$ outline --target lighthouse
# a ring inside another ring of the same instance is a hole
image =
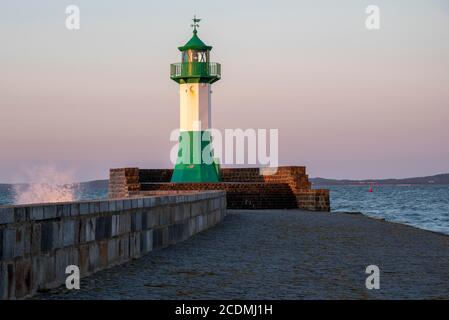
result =
[[[170,77],[179,84],[180,106],[180,125],[179,148],[176,162],[171,182],[220,182],[219,162],[214,158],[212,146],[212,139],[209,129],[211,129],[211,84],[221,79],[221,64],[210,61],[210,52],[213,48],[205,44],[198,36],[199,19],[194,16],[192,25],[193,35],[185,45],[178,48],[181,53],[181,62],[170,65]]]

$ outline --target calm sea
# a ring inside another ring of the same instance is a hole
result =
[[[382,185],[377,188],[373,186],[373,192],[368,192],[369,186],[334,186],[322,187],[330,189],[332,211],[361,212],[366,215],[374,217],[383,218],[388,221],[392,221],[410,225],[423,229],[449,234],[449,185],[413,185],[409,186],[393,185]]]
[[[449,234],[449,185],[428,185],[398,186],[384,186],[374,187],[373,192],[368,192],[368,186],[319,186],[330,189],[331,201],[331,210],[337,212],[359,212],[372,217],[384,218],[388,221],[392,221],[410,225],[423,229]],[[107,198],[107,188],[93,188],[85,187],[76,190],[76,198],[82,200]],[[14,191],[6,186],[0,185],[0,204],[12,204],[14,201]]]

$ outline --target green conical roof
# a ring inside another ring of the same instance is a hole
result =
[[[211,46],[207,46],[197,35],[197,30],[195,30],[194,29],[192,38],[183,46],[177,48],[181,51],[185,51],[189,49],[196,50],[211,50],[212,48]]]

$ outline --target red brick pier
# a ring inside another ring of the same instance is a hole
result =
[[[286,166],[278,168],[276,174],[266,175],[261,174],[259,168],[227,168],[221,169],[221,183],[171,183],[170,180],[173,170],[169,169],[154,169],[122,168],[110,170],[109,191],[109,197],[113,198],[156,194],[177,193],[195,190],[226,190],[227,208],[232,209],[268,209],[299,208],[312,211],[330,211],[329,191],[325,189],[312,189],[304,166]]]

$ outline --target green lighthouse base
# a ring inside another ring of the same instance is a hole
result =
[[[180,133],[178,157],[171,180],[171,182],[178,183],[201,183],[220,182],[219,169],[218,171],[219,165],[214,160],[213,155],[211,137],[210,132],[206,131],[184,131]]]
[[[184,164],[176,164],[171,180],[171,182],[179,183],[192,182],[218,182],[220,181],[214,164],[194,164],[190,165]]]

